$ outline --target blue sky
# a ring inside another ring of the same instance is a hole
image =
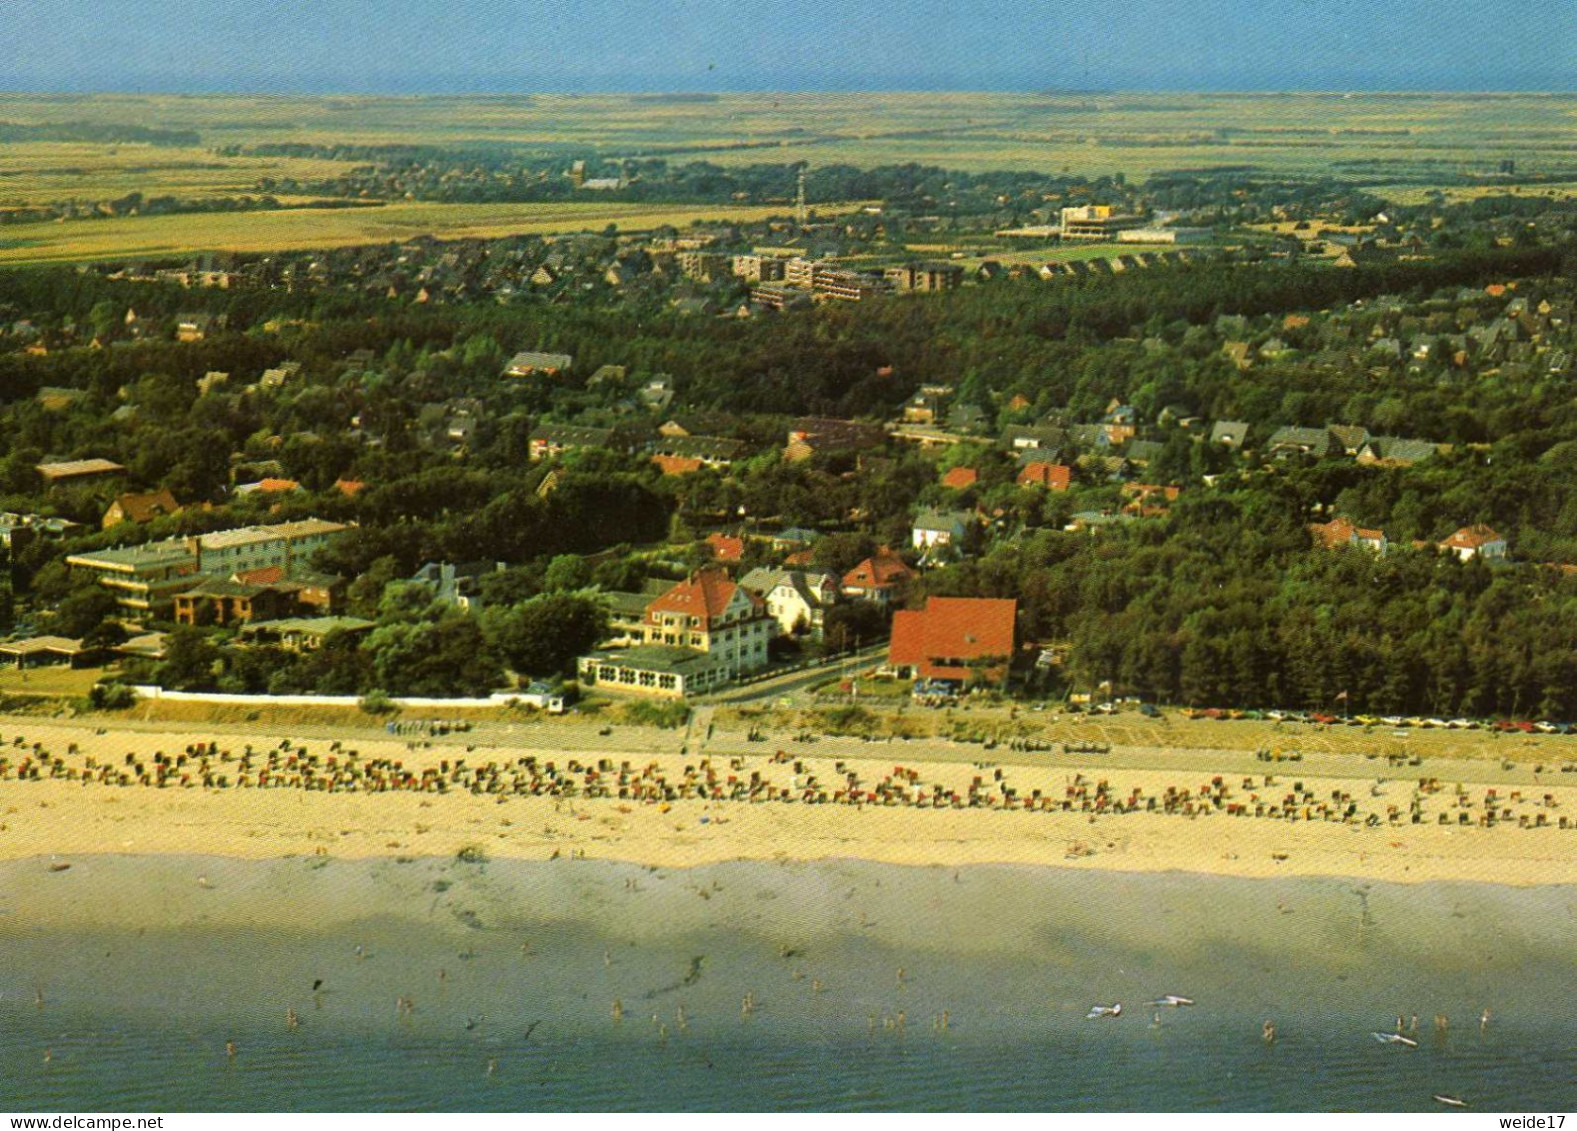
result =
[[[11,0],[0,2],[0,89],[40,91],[124,90],[278,92],[515,92],[608,90],[1113,89],[1427,89],[1573,90],[1577,73],[1577,0],[786,0]]]

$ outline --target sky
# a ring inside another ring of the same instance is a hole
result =
[[[629,0],[0,0],[0,90],[294,93],[529,93],[555,91],[1135,90],[1573,90],[1577,75],[1577,0]]]

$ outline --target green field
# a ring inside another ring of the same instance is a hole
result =
[[[1577,96],[1529,94],[1140,94],[887,93],[870,95],[763,94],[675,97],[644,95],[442,97],[0,96],[0,122],[147,126],[198,132],[198,147],[29,141],[0,146],[0,208],[67,200],[93,203],[137,191],[186,199],[254,193],[262,176],[312,178],[349,170],[352,163],[314,159],[219,156],[217,147],[287,142],[516,147],[523,155],[590,158],[659,153],[674,162],[705,160],[726,165],[796,161],[864,166],[916,162],[966,170],[1013,169],[1143,179],[1161,171],[1245,167],[1281,175],[1342,174],[1407,202],[1462,172],[1487,173],[1502,159],[1515,160],[1518,172],[1577,182]],[[423,230],[449,236],[572,226],[572,217],[546,206],[448,206],[400,201],[374,213],[289,213],[129,219],[0,228],[0,261],[75,260],[113,255],[153,255],[214,247],[253,249],[399,239]],[[576,206],[586,222],[638,222],[630,206]]]
[[[783,214],[782,207],[680,206],[606,203],[470,205],[401,201],[381,207],[192,214],[8,225],[0,228],[0,264],[76,263],[126,258],[157,258],[213,251],[257,252],[399,242],[429,233],[445,238],[494,238],[514,234],[601,230],[611,223],[624,230],[643,230],[667,225],[685,227],[696,221],[726,220],[747,221]],[[823,206],[820,211],[833,214],[841,208]]]

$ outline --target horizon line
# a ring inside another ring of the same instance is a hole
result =
[[[410,99],[434,97],[456,98],[581,97],[644,96],[717,98],[751,96],[762,97],[967,94],[976,95],[1019,95],[1037,97],[1106,97],[1122,95],[1256,95],[1279,96],[1413,96],[1478,95],[1546,97],[1577,97],[1577,88],[1542,87],[1253,87],[1040,87],[896,86],[793,88],[751,87],[738,89],[667,87],[499,89],[451,89],[440,87],[414,90],[335,88],[289,90],[112,86],[92,89],[22,87],[0,87],[0,98],[36,96],[71,98],[127,96],[286,98],[344,97]]]

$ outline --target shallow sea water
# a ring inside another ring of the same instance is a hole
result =
[[[1434,1093],[1460,1096],[1479,1111],[1571,1110],[1577,1102],[1577,950],[1572,949],[1571,893],[1365,888],[1362,902],[1337,880],[1281,884],[1188,877],[1071,877],[1022,868],[939,873],[864,865],[731,865],[668,876],[684,884],[663,895],[660,874],[616,865],[577,864],[575,887],[547,895],[539,865],[492,865],[484,872],[433,861],[420,881],[433,898],[411,917],[383,914],[279,931],[196,921],[161,930],[34,928],[8,914],[0,924],[0,1111],[729,1110],[1378,1111],[1439,1109]],[[952,916],[973,883],[975,905],[1011,907],[1023,923],[973,939]],[[807,926],[794,892],[866,909]],[[1417,1049],[1375,1042],[1400,1013],[1420,1015]],[[1124,931],[1089,916],[1092,897],[1112,916],[1142,900],[1147,917]],[[1542,909],[1546,921],[1497,934],[1492,923],[1511,909]],[[1142,1002],[1169,992],[1195,997],[1194,1008],[1149,1010]],[[1121,1019],[1086,1021],[1089,1004],[1123,1001]],[[208,866],[220,885],[268,864]],[[1261,903],[1274,918],[1256,934],[1238,928]],[[1173,905],[1194,909],[1186,930],[1162,914]],[[1267,1018],[1279,1029],[1273,1045],[1259,1039]],[[1435,1013],[1451,1017],[1447,1033],[1434,1033]]]

